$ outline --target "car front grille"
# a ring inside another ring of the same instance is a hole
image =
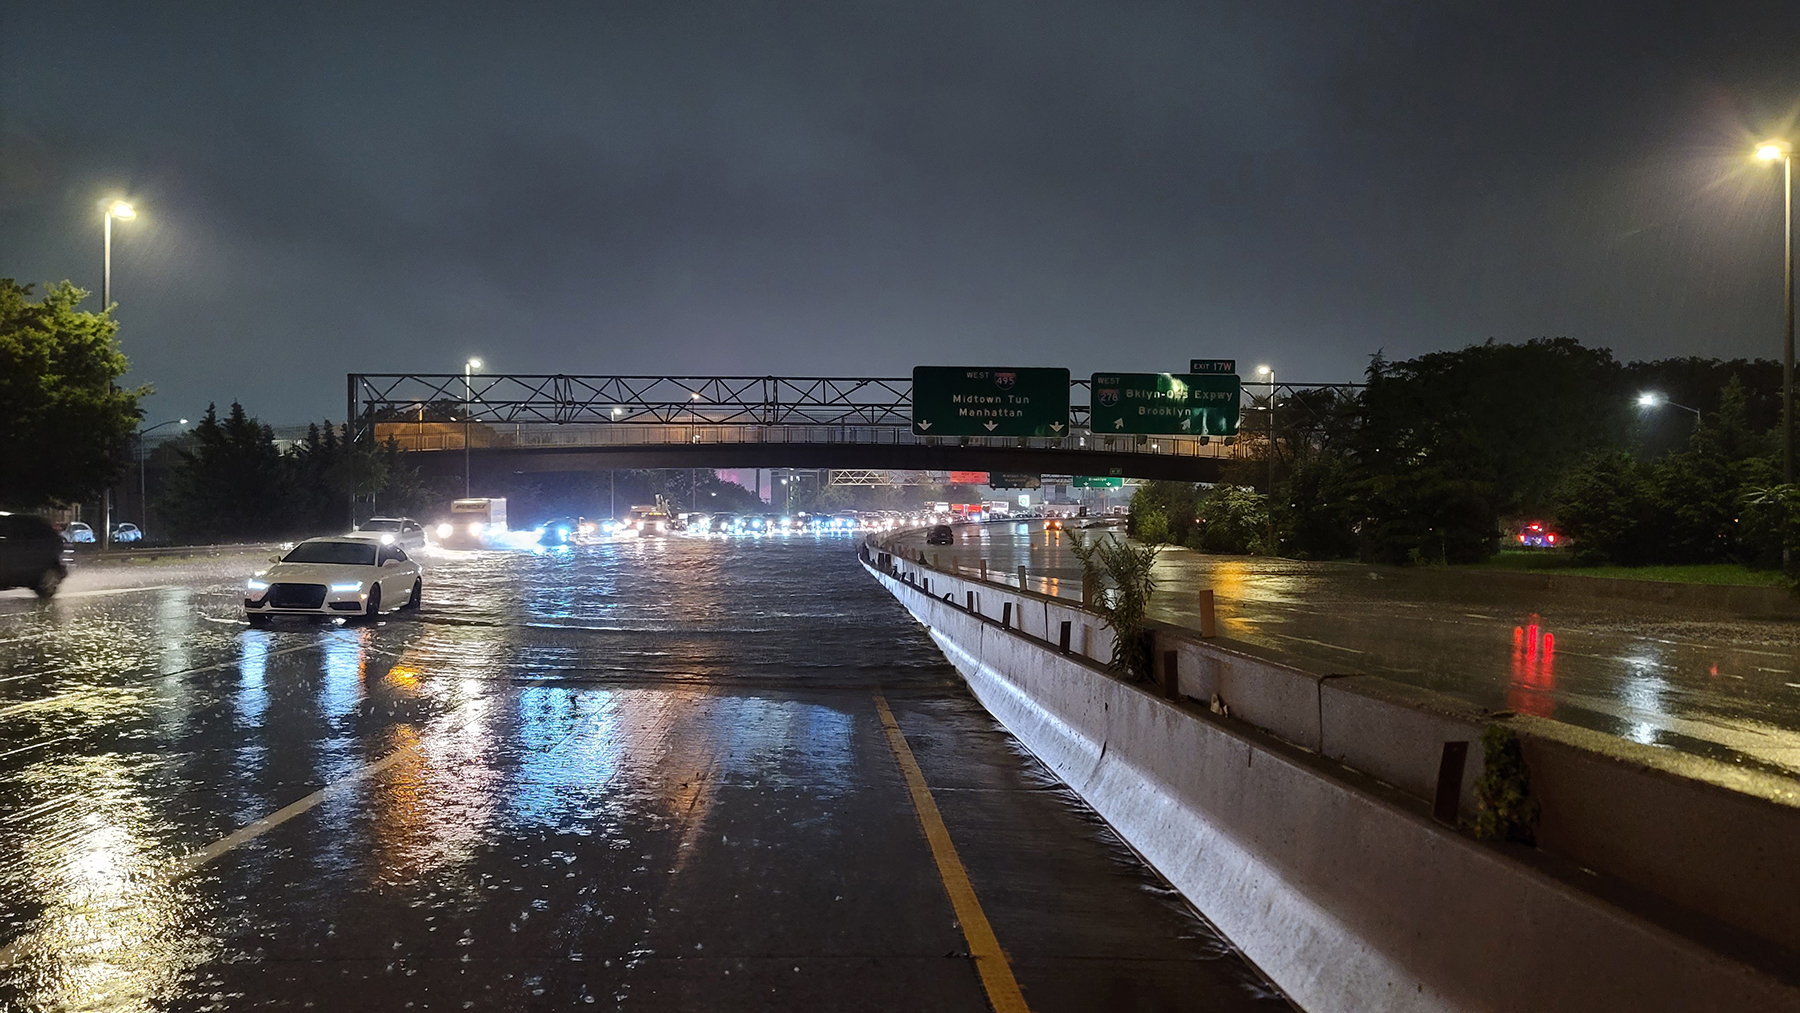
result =
[[[326,586],[321,584],[275,583],[270,586],[268,594],[268,601],[271,607],[278,608],[316,609],[322,606],[326,593]]]

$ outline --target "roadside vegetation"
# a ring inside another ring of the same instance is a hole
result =
[[[123,389],[117,383],[130,366],[117,341],[118,324],[107,314],[78,310],[87,293],[65,281],[33,299],[33,286],[0,277],[0,509],[27,510],[96,498],[124,473],[123,449],[139,423],[138,401],[150,393],[149,388]]]
[[[1279,402],[1271,441],[1258,410],[1249,410],[1239,440],[1250,453],[1230,464],[1220,485],[1150,482],[1134,494],[1131,533],[1142,542],[1183,545],[1206,552],[1272,554],[1304,559],[1351,559],[1399,565],[1479,564],[1495,568],[1567,567],[1584,573],[1736,584],[1780,584],[1783,556],[1800,563],[1800,487],[1780,483],[1779,363],[1688,359],[1620,364],[1609,352],[1560,337],[1515,344],[1488,343],[1393,363],[1375,355],[1361,391],[1310,391]],[[1531,521],[1559,535],[1557,548],[1499,555]],[[1274,497],[1268,497],[1270,454],[1275,464]],[[1643,391],[1662,395],[1642,406]]]

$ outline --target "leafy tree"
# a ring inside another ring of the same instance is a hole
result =
[[[1165,512],[1160,507],[1151,507],[1140,512],[1134,512],[1130,518],[1132,524],[1137,527],[1137,538],[1146,544],[1163,544],[1171,541],[1169,520]]]
[[[212,404],[190,434],[196,449],[180,451],[181,461],[169,478],[160,509],[174,537],[182,540],[220,538],[256,539],[287,533],[292,523],[294,489],[270,428],[248,415],[240,403],[234,402],[223,422]]]
[[[1649,563],[1770,562],[1779,555],[1782,523],[1770,512],[1777,499],[1751,495],[1772,486],[1778,478],[1769,434],[1755,431],[1748,421],[1748,400],[1744,388],[1734,377],[1718,395],[1718,411],[1704,415],[1694,426],[1686,450],[1644,462],[1622,452],[1592,456],[1572,471],[1563,485],[1557,519],[1571,542],[1571,550],[1583,561],[1635,565]],[[1753,523],[1746,525],[1743,516],[1750,502]]]
[[[1146,544],[1169,543],[1182,544],[1186,542],[1197,515],[1198,487],[1192,483],[1169,481],[1150,481],[1139,486],[1133,491],[1127,529],[1129,535]]]
[[[1470,562],[1491,554],[1498,546],[1499,517],[1548,510],[1565,471],[1587,453],[1617,445],[1627,428],[1621,369],[1608,351],[1585,348],[1571,338],[1556,338],[1509,344],[1487,343],[1397,363],[1372,359],[1353,446],[1369,517],[1363,526],[1364,556],[1383,562]]]
[[[1200,501],[1197,508],[1198,519],[1187,540],[1187,546],[1209,553],[1242,554],[1267,551],[1268,510],[1266,498],[1255,490],[1236,486],[1220,485],[1212,488]]]
[[[87,294],[66,281],[50,288],[37,303],[30,300],[33,287],[0,277],[0,505],[25,509],[92,498],[114,483],[122,473],[123,450],[141,417],[137,402],[149,393],[148,386],[124,391],[116,383],[129,366],[116,341],[117,323],[109,315],[76,310]]]
[[[1657,549],[1655,534],[1660,514],[1648,468],[1624,451],[1594,454],[1570,471],[1561,492],[1562,504],[1556,513],[1557,523],[1579,563],[1637,565],[1653,560]]]
[[[1276,498],[1272,506],[1280,553],[1303,559],[1336,559],[1357,556],[1365,501],[1350,458],[1329,448],[1303,456],[1277,485]]]

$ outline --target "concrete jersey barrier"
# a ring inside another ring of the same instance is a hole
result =
[[[867,562],[885,586],[927,627],[981,702],[1306,1009],[1800,1009],[1800,994],[1780,967],[1792,952],[1764,946],[1753,964],[1723,953],[1744,934],[1677,910],[1637,889],[1594,890],[1577,866],[1527,848],[1486,846],[1429,818],[1442,742],[1478,733],[1483,717],[1475,708],[1365,676],[1308,673],[1249,652],[1218,647],[1171,627],[1157,630],[1157,649],[1176,652],[1180,696],[1228,701],[1230,720],[1117,679],[1103,671],[1112,641],[1095,616],[1065,602],[999,584],[942,574],[872,549]],[[1583,753],[1526,727],[1534,784],[1546,783],[1544,838],[1578,843],[1567,811],[1593,802],[1570,765],[1605,761],[1629,775],[1631,767]],[[1650,778],[1639,770],[1636,782],[1590,782],[1642,805]],[[1472,816],[1478,747],[1461,777],[1458,809]],[[1768,804],[1704,786],[1715,805]],[[1087,635],[1072,635],[1069,655],[1059,649],[1061,622]],[[1709,831],[1689,826],[1682,833],[1704,840]]]

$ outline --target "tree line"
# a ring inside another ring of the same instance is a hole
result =
[[[346,427],[327,422],[310,424],[305,438],[284,449],[279,446],[271,428],[250,415],[235,401],[222,419],[212,404],[193,429],[175,444],[176,461],[158,495],[157,510],[174,540],[251,540],[309,535],[350,528],[351,490],[356,490],[358,519],[379,513],[410,514],[436,497],[394,443],[350,442]]]
[[[1162,482],[1142,486],[1133,498],[1133,532],[1145,541],[1185,544],[1202,550],[1405,564],[1477,562],[1492,555],[1527,521],[1545,521],[1584,562],[1624,564],[1731,562],[1777,566],[1800,528],[1800,492],[1780,482],[1780,365],[1772,362],[1686,358],[1620,364],[1609,350],[1558,337],[1518,343],[1487,343],[1396,362],[1373,356],[1363,388],[1303,391],[1275,406],[1273,440],[1253,409],[1239,438],[1250,452],[1228,464],[1223,482],[1210,486]],[[1641,391],[1664,395],[1651,406],[1638,404]],[[1273,496],[1267,475],[1274,455]]]

